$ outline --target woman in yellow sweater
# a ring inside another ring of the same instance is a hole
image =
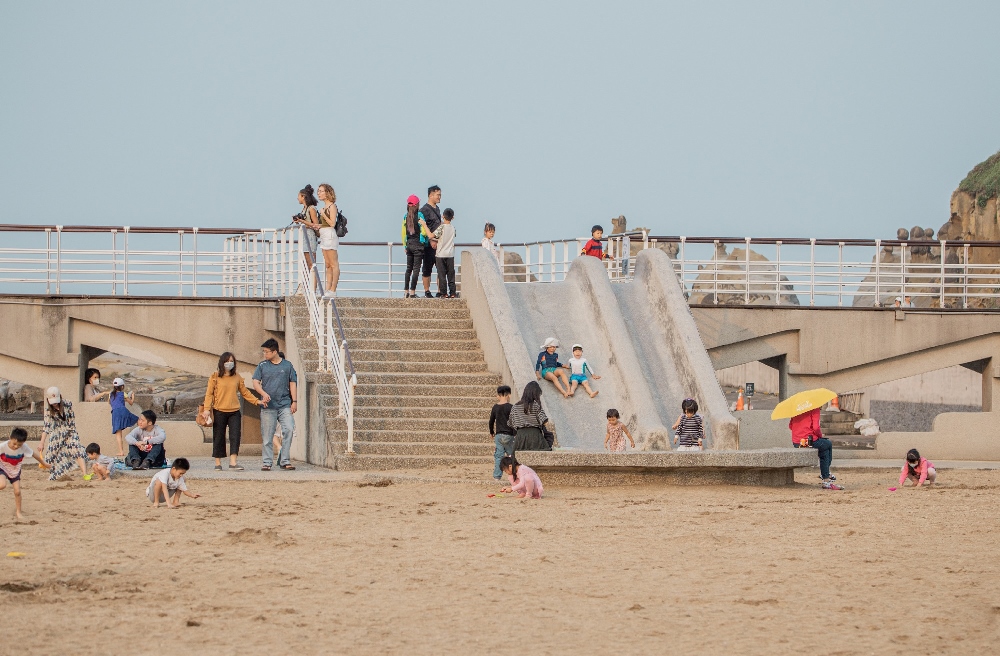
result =
[[[221,460],[226,457],[226,430],[228,426],[230,446],[230,470],[243,471],[244,467],[236,465],[241,437],[241,427],[240,396],[252,405],[260,405],[259,401],[246,387],[242,376],[237,374],[235,357],[231,352],[225,352],[220,356],[217,372],[212,372],[204,401],[204,418],[213,424],[213,454],[216,470],[222,471]]]

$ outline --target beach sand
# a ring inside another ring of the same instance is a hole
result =
[[[676,653],[802,654],[995,653],[1000,631],[1000,570],[995,553],[1000,505],[1000,471],[943,471],[936,489],[888,491],[896,472],[844,472],[842,492],[820,490],[813,470],[804,470],[789,488],[697,487],[549,488],[541,502],[486,497],[497,488],[473,482],[446,484],[405,482],[379,487],[352,481],[190,481],[191,489],[205,495],[177,510],[152,509],[143,497],[147,480],[130,478],[107,483],[49,483],[36,468],[25,468],[25,522],[14,523],[11,488],[0,492],[2,552],[25,552],[23,558],[4,558],[0,594],[7,629],[0,643],[2,654],[321,653]]]

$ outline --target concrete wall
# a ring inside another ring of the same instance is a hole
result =
[[[715,372],[717,379],[722,386],[738,388],[749,382],[754,382],[756,393],[779,394],[779,375],[777,370],[760,362],[749,362],[724,369]]]
[[[507,347],[497,328],[507,326],[516,331],[509,297],[496,286],[498,282],[502,283],[501,274],[497,261],[483,249],[462,250],[460,267],[463,281],[462,298],[466,301],[489,371],[500,375],[504,383],[516,390],[515,395],[534,377],[529,370],[520,371],[516,381],[509,362],[523,359],[527,352],[513,346],[524,342],[511,333],[507,334]]]

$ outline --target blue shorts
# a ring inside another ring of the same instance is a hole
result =
[[[573,373],[570,377],[570,382],[576,382],[581,383],[586,382],[587,378],[587,374],[582,374],[578,375]]]
[[[554,374],[557,370],[559,368],[553,367],[547,367],[549,368],[545,368],[541,369],[541,374],[542,378],[546,378],[548,374],[553,373]]]
[[[21,472],[19,469],[17,475],[12,478],[4,471],[0,469],[0,474],[2,474],[11,484],[15,483],[19,481],[21,477]]]

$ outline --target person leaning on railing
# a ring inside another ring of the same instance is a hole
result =
[[[319,230],[321,226],[316,208],[318,203],[311,185],[307,184],[298,194],[298,201],[303,207],[303,211],[293,217],[293,221],[303,227],[302,234],[304,240],[303,249],[307,265],[311,269],[316,260]]]
[[[320,213],[320,248],[323,252],[326,274],[325,279],[326,285],[324,297],[329,298],[335,297],[340,274],[338,247],[340,242],[335,228],[339,211],[336,204],[336,194],[331,185],[324,183],[319,185],[318,192],[319,200],[325,204]]]

